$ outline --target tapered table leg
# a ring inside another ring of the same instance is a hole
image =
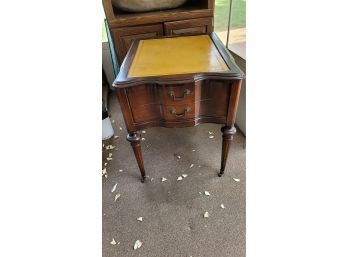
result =
[[[229,152],[229,150],[233,137],[233,136],[236,132],[236,128],[234,127],[233,127],[226,126],[221,128],[222,135],[223,141],[222,146],[221,165],[220,172],[218,175],[220,178],[224,173],[225,167]]]
[[[145,179],[145,174],[144,163],[141,149],[140,140],[141,142],[141,137],[138,133],[134,132],[132,132],[127,135],[127,140],[130,142],[134,152],[141,174],[142,178],[141,177],[141,182],[144,183]]]

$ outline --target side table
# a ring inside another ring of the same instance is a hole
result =
[[[242,82],[245,76],[235,63],[229,52],[223,45],[214,32],[209,35],[204,35],[141,40],[134,41],[121,67],[118,75],[113,85],[116,89],[118,98],[128,132],[127,139],[131,144],[141,173],[141,182],[145,181],[145,171],[141,148],[141,136],[138,131],[152,127],[158,127],[177,128],[194,126],[203,123],[214,123],[225,124],[221,129],[222,135],[222,150],[220,176],[224,173],[227,158],[232,139],[236,131],[234,126]]]

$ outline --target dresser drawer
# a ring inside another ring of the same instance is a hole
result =
[[[161,87],[162,104],[167,105],[188,104],[193,104],[195,100],[195,86],[192,82],[192,84],[176,85],[169,85]]]
[[[195,109],[194,104],[185,104],[183,105],[174,105],[170,106],[166,105],[167,106],[162,106],[163,110],[163,118],[167,121],[173,121],[187,119],[191,119],[195,117]]]
[[[212,32],[213,28],[213,19],[210,17],[206,18],[193,19],[176,21],[170,22],[166,22],[164,23],[164,27],[165,35],[193,35],[208,34]]]

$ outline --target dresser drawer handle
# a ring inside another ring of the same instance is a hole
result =
[[[185,107],[184,112],[185,113],[179,114],[176,113],[176,109],[175,108],[171,108],[170,111],[171,114],[177,117],[184,117],[186,113],[190,112],[191,108],[190,110],[190,107]]]
[[[176,97],[174,91],[172,90],[171,89],[168,93],[171,98],[172,96],[172,100],[175,101],[179,101],[184,100],[185,96],[185,95],[189,95],[190,94],[190,90],[189,89],[185,89],[183,92],[183,96],[181,97]]]

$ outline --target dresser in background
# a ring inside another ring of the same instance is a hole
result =
[[[109,30],[113,43],[113,49],[116,55],[117,62],[121,65],[132,43],[136,39],[145,39],[158,38],[166,36],[210,34],[213,30],[214,0],[189,0],[183,5],[177,8],[168,10],[137,13],[129,13],[119,10],[112,5],[112,0],[103,0],[103,4]]]

